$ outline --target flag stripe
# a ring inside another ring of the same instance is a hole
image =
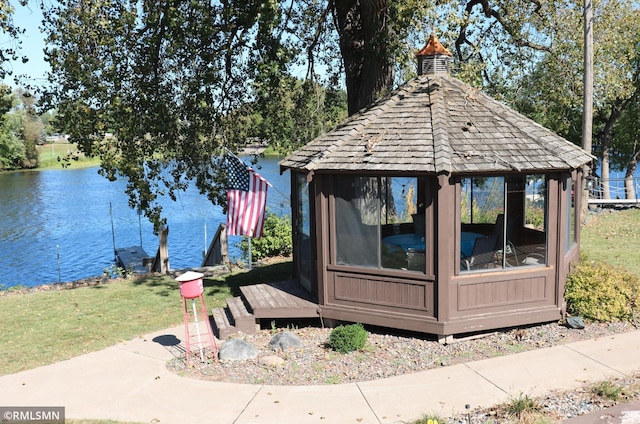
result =
[[[267,181],[254,171],[249,168],[249,185],[247,191],[240,189],[230,188],[227,192],[228,211],[227,214],[227,235],[244,235],[257,238],[261,237],[263,233],[267,194],[268,185]]]

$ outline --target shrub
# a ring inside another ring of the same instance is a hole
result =
[[[363,325],[358,323],[359,324],[342,325],[337,327],[332,330],[329,336],[328,346],[333,350],[345,354],[353,351],[363,349],[368,338],[368,332],[364,329]]]
[[[583,263],[577,265],[575,269],[568,277],[565,292],[568,312],[574,315],[578,315],[591,320],[603,322],[631,319],[636,311],[638,300],[638,293],[640,289],[640,281],[638,277],[623,270],[601,263]]]
[[[514,397],[508,402],[507,407],[507,411],[510,416],[514,416],[520,418],[525,414],[529,414],[538,411],[540,407],[539,403],[528,395],[520,393],[518,397]]]
[[[292,230],[290,220],[287,216],[280,217],[268,211],[266,213],[263,232],[263,236],[257,239],[253,238],[251,241],[251,250],[252,260],[258,260],[270,257],[285,256],[291,255],[292,251]],[[248,243],[245,237],[239,244],[239,247],[245,257],[248,257]]]
[[[436,414],[426,414],[424,415],[418,419],[411,422],[409,423],[412,424],[444,424],[448,421],[447,420]]]
[[[615,401],[619,400],[623,393],[623,389],[610,381],[605,380],[594,385],[591,390],[593,394],[602,398],[610,400]]]

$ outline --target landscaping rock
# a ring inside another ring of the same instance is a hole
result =
[[[578,329],[583,329],[585,328],[585,324],[581,317],[577,316],[575,317],[569,317],[566,319],[566,323],[569,328]]]
[[[265,356],[260,359],[260,363],[265,366],[270,367],[274,367],[280,365],[282,365],[285,361],[284,359],[278,356],[274,355],[269,355],[271,356]]]
[[[258,350],[250,344],[240,339],[229,339],[224,342],[219,351],[219,359],[224,361],[226,360],[237,361],[255,359],[258,355]]]
[[[301,348],[304,346],[300,338],[296,335],[290,332],[282,332],[275,335],[270,341],[269,346],[272,351],[279,351],[284,352],[288,349],[295,348]]]

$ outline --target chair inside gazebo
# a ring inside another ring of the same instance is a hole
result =
[[[547,206],[546,177],[541,175],[527,175],[508,177],[489,177],[463,178],[461,186],[461,226],[462,234],[475,234],[479,237],[493,235],[497,237],[493,267],[498,268],[521,266],[542,265],[546,263],[546,226]]]

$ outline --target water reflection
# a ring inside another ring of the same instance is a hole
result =
[[[32,286],[59,281],[69,281],[99,275],[113,264],[114,237],[117,247],[140,245],[151,255],[155,254],[158,242],[151,224],[128,207],[124,181],[109,182],[97,173],[97,168],[51,170],[35,172],[16,172],[0,174],[0,268],[4,273],[0,285],[7,287],[15,285]],[[200,266],[203,252],[218,227],[225,219],[220,207],[214,206],[193,188],[180,195],[176,203],[168,200],[163,203],[169,226],[169,255],[172,269]],[[261,159],[258,172],[275,186],[269,192],[268,201],[269,209],[278,214],[291,215],[288,200],[290,174],[279,175],[277,159]],[[239,238],[230,238],[230,244],[238,243]],[[111,221],[116,231],[112,233]]]

